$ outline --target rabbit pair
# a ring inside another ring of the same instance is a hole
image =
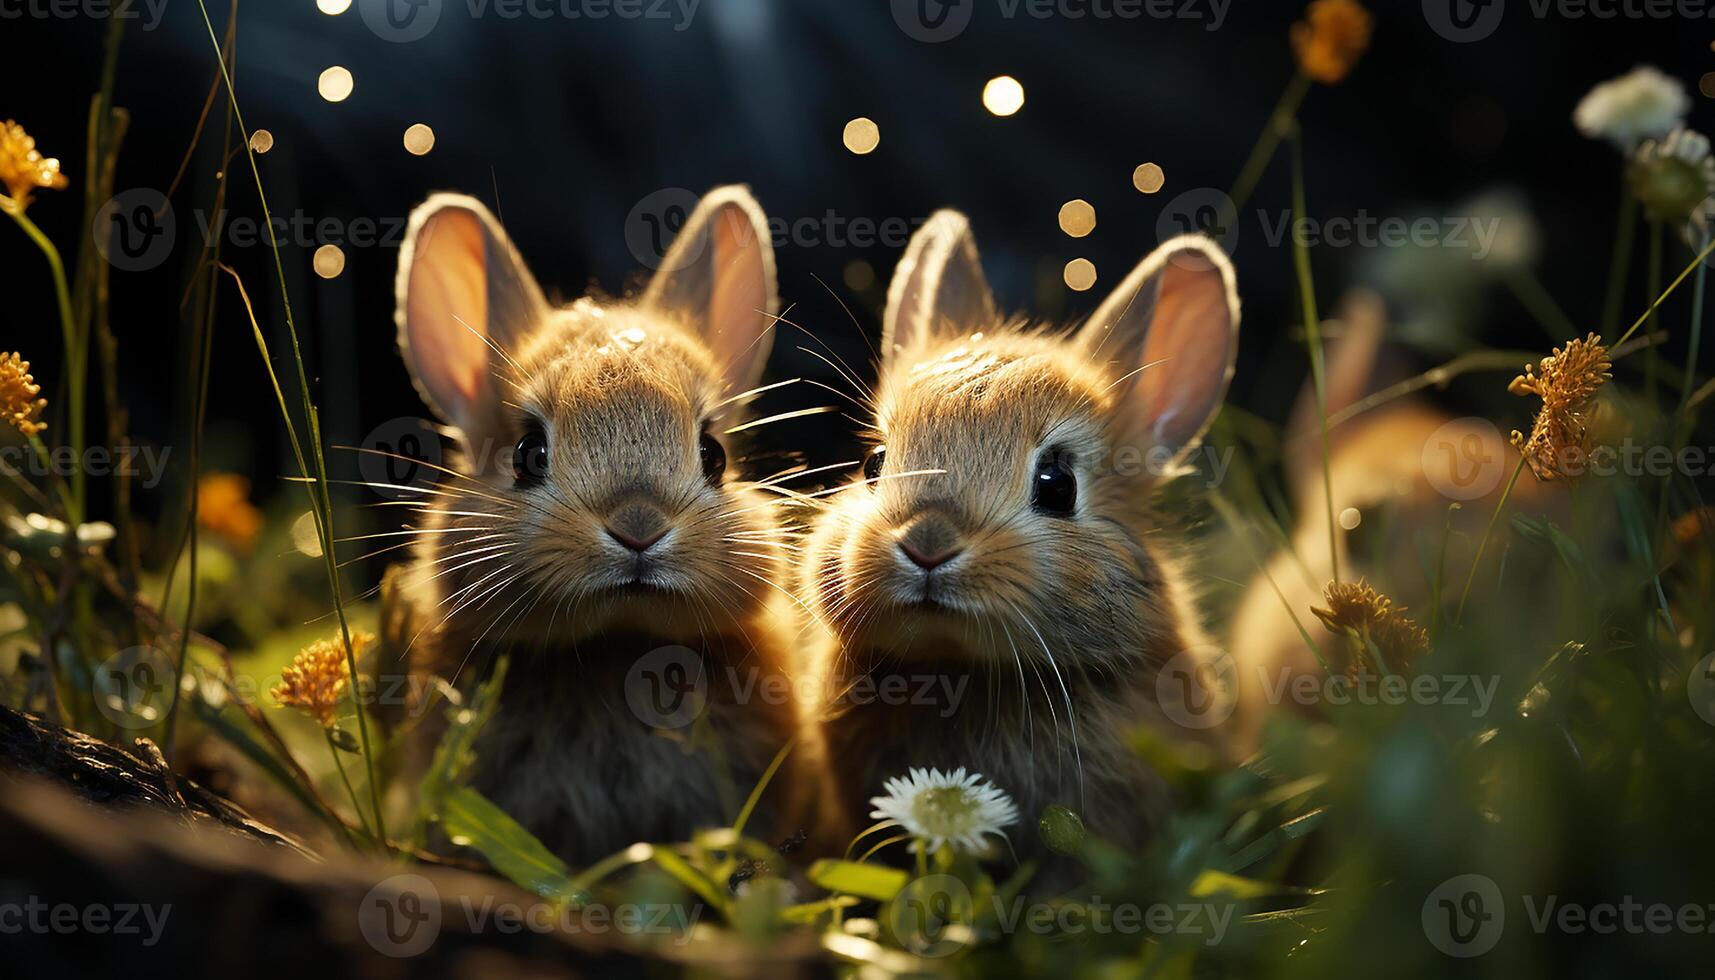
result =
[[[1164,785],[1126,744],[1136,725],[1166,723],[1155,692],[1163,666],[1204,650],[1168,534],[1146,505],[1156,481],[1189,454],[1219,406],[1234,363],[1239,312],[1230,263],[1206,239],[1176,238],[1145,259],[1080,330],[1065,336],[998,318],[964,218],[941,211],[913,237],[889,293],[875,425],[881,436],[860,477],[828,500],[797,547],[784,540],[775,497],[727,472],[724,432],[765,364],[776,306],[774,263],[762,212],[742,188],[721,188],[702,200],[639,300],[548,305],[497,222],[474,200],[440,194],[417,210],[400,263],[398,320],[401,348],[423,399],[451,425],[463,454],[426,503],[410,596],[419,622],[414,667],[450,677],[513,654],[500,709],[478,746],[476,786],[574,865],[642,840],[675,840],[724,818],[794,732],[804,737],[796,781],[764,804],[831,841],[862,819],[882,780],[914,766],[973,767],[1012,794],[1031,819],[1050,802],[1076,807],[1098,834],[1133,843],[1158,824],[1169,803]],[[695,723],[669,737],[637,707],[640,662],[676,655],[702,697]],[[889,672],[964,680],[937,686],[970,702],[851,695]],[[1130,447],[1163,464],[1141,473],[1112,465]],[[823,693],[806,705],[757,693],[810,687]],[[797,549],[802,581],[788,581],[783,556]],[[742,670],[766,674],[763,684],[730,682]]]

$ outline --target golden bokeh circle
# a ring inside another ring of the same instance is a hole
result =
[[[1089,259],[1079,257],[1072,260],[1065,265],[1063,272],[1063,280],[1068,288],[1079,292],[1086,291],[1093,287],[1097,280],[1097,272],[1095,266]]]
[[[272,133],[266,129],[257,129],[251,135],[249,144],[252,151],[259,155],[269,152],[275,144],[275,139]]]
[[[346,257],[343,251],[339,246],[331,244],[324,244],[314,252],[312,265],[316,274],[325,279],[333,279],[338,277],[343,273],[346,263]]]
[[[1148,162],[1140,165],[1134,170],[1132,178],[1134,186],[1140,192],[1146,194],[1153,194],[1161,190],[1165,182],[1164,172],[1160,166],[1152,162]]]
[[[436,136],[432,128],[426,124],[416,123],[406,129],[403,136],[403,146],[410,154],[420,156],[425,155],[433,149],[436,141]]]
[[[1083,199],[1074,199],[1063,204],[1058,213],[1058,225],[1064,233],[1075,238],[1081,238],[1090,234],[1096,226],[1096,215],[1094,207]]]
[[[857,155],[865,155],[874,151],[879,143],[880,136],[877,124],[867,117],[858,117],[849,121],[844,127],[842,139],[846,149]]]

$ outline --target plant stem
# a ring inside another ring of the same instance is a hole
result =
[[[331,730],[324,728],[323,734],[341,781],[345,788],[357,819],[366,833],[371,833],[363,808],[359,800],[354,787],[349,778],[340,755],[341,751],[333,740]]]
[[[77,340],[69,289],[61,256],[52,242],[15,204],[9,203],[0,207],[14,220],[45,256],[50,268],[62,330],[69,375],[75,369]],[[74,382],[68,384],[69,419],[68,424],[68,439],[78,460],[83,460],[81,438],[83,423],[83,401],[80,386]],[[67,517],[73,530],[82,523],[84,514],[84,466],[76,465],[71,474],[71,504]]]
[[[1462,624],[1464,610],[1485,550],[1511,494],[1526,466],[1526,462],[1522,457],[1511,475],[1481,538],[1468,575],[1454,619],[1455,626]]]
[[[1325,507],[1329,541],[1331,574],[1333,582],[1340,582],[1337,527],[1335,521],[1332,491],[1325,375],[1322,345],[1307,243],[1302,235],[1293,234],[1294,258],[1321,431],[1321,458]],[[1294,228],[1300,228],[1306,213],[1302,158],[1302,141],[1295,138],[1293,142],[1293,178],[1292,193]]]
[[[1278,145],[1295,120],[1296,114],[1311,85],[1311,79],[1300,70],[1294,76],[1271,113],[1238,176],[1229,195],[1235,212],[1248,201]]]
[[[1651,304],[1649,308],[1613,343],[1612,348],[1617,348],[1625,343],[1690,274],[1700,266],[1711,254],[1715,254],[1715,237],[1712,238],[1698,254]]]
[[[1698,359],[1702,326],[1707,265],[1699,262],[1694,283],[1689,345],[1684,371],[1678,408],[1682,414],[1689,403],[1694,383],[1696,363]],[[1710,241],[1709,233],[1705,231],[1703,244],[1706,249]]]
[[[1636,221],[1636,209],[1632,199],[1629,182],[1622,172],[1620,187],[1619,210],[1617,221],[1618,229],[1611,258],[1608,281],[1603,309],[1602,334],[1606,335],[1616,327],[1623,298],[1625,273],[1630,260]]]
[[[1659,294],[1662,271],[1663,233],[1662,224],[1654,219],[1649,219],[1650,237],[1648,252],[1647,278],[1649,294],[1654,295]],[[1651,344],[1646,352],[1645,363],[1644,400],[1653,410],[1656,400],[1656,382],[1659,363],[1659,357],[1656,346]],[[1646,332],[1653,333],[1659,319],[1653,306],[1647,314]]]
[[[360,677],[344,603],[336,551],[331,500],[325,458],[320,439],[320,428],[289,298],[289,290],[278,241],[270,235],[270,248],[282,301],[286,325],[298,378],[302,407],[309,428],[314,469],[307,467],[304,454],[282,401],[283,416],[302,474],[314,477],[314,483],[308,486],[335,612],[346,653],[349,674],[354,680],[349,686],[369,781],[377,842],[386,847],[386,833],[377,766],[356,678]],[[248,128],[244,123],[224,54],[207,10],[206,0],[197,0],[214,50],[253,177],[265,223],[272,228],[271,216]],[[260,328],[256,329],[256,339],[262,343]]]

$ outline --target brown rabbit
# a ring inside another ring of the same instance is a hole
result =
[[[1164,782],[1127,743],[1140,725],[1182,735],[1156,694],[1164,664],[1197,660],[1206,648],[1172,554],[1172,528],[1147,507],[1152,488],[1190,454],[1222,401],[1237,350],[1238,302],[1231,266],[1213,242],[1195,237],[1174,238],[1143,260],[1081,328],[1064,333],[998,317],[964,216],[942,210],[920,229],[898,265],[886,308],[873,448],[862,479],[833,496],[806,541],[800,590],[826,635],[813,667],[822,695],[816,748],[826,756],[825,829],[836,835],[863,821],[884,780],[914,767],[973,768],[1015,798],[1026,824],[1010,833],[1021,857],[1038,852],[1034,822],[1050,803],[1077,809],[1095,834],[1135,844],[1160,823],[1170,804]]]
[[[503,651],[511,663],[499,710],[479,741],[473,785],[575,866],[638,842],[682,839],[696,827],[724,825],[795,726],[790,701],[736,696],[759,688],[728,681],[778,676],[789,629],[778,622],[782,560],[772,498],[732,474],[722,439],[767,360],[776,305],[774,261],[763,214],[743,187],[725,187],[708,194],[687,221],[641,298],[625,302],[587,296],[560,308],[548,303],[499,224],[477,200],[436,194],[413,213],[397,279],[399,345],[420,395],[453,428],[460,458],[426,497],[407,591],[414,613],[413,669],[464,681],[483,674]]]
[[[1362,578],[1407,608],[1407,614],[1427,627],[1432,613],[1417,537],[1447,538],[1446,575],[1455,576],[1443,599],[1455,603],[1476,540],[1493,511],[1506,475],[1517,462],[1517,454],[1493,425],[1476,418],[1459,419],[1420,398],[1403,398],[1329,428],[1329,471],[1340,572],[1344,582]],[[1327,675],[1291,620],[1293,615],[1325,651],[1338,641],[1309,610],[1323,604],[1323,589],[1333,576],[1322,468],[1320,422],[1312,389],[1307,381],[1285,430],[1285,470],[1299,520],[1290,535],[1292,550],[1275,555],[1244,592],[1230,631],[1238,706],[1234,723],[1236,747],[1251,748],[1268,715],[1282,705],[1312,718],[1322,715],[1325,705],[1296,703],[1292,679],[1308,675],[1320,681]],[[1342,300],[1327,347],[1326,401],[1331,416],[1357,403],[1374,389],[1385,347],[1386,309],[1380,295],[1355,289]],[[1508,508],[1540,510],[1549,503],[1541,488],[1528,478],[1517,484]],[[1457,500],[1463,507],[1450,515],[1449,506]]]

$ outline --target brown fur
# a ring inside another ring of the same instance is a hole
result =
[[[834,839],[867,822],[868,799],[909,766],[972,767],[1014,797],[1023,819],[1009,837],[1022,857],[1038,853],[1035,820],[1049,803],[1079,810],[1095,834],[1135,845],[1159,826],[1171,806],[1166,784],[1129,745],[1137,727],[1188,735],[1165,717],[1155,690],[1162,664],[1204,643],[1168,545],[1171,528],[1148,507],[1152,478],[1103,465],[1120,446],[1162,445],[1181,455],[1196,439],[1207,419],[1165,436],[1154,417],[1137,409],[1146,386],[1132,383],[1141,336],[1109,345],[1109,331],[1143,331],[1153,296],[1105,308],[1076,336],[986,319],[993,313],[962,218],[942,213],[921,232],[897,273],[876,400],[876,438],[887,450],[879,482],[855,484],[833,497],[806,542],[801,588],[822,634],[811,665],[821,691],[815,749],[826,768],[824,827]],[[1072,516],[1045,515],[1032,508],[1030,482],[1039,454],[1052,445],[1077,459],[1078,503]],[[906,703],[848,693],[866,677],[928,674],[948,678],[941,690],[965,684],[959,703]],[[958,543],[959,555],[927,574],[901,556],[900,537]],[[1222,354],[1211,378],[1195,384],[1224,388],[1231,356]],[[915,327],[897,315],[901,303],[928,316]],[[951,257],[947,268],[923,268],[935,254]]]

